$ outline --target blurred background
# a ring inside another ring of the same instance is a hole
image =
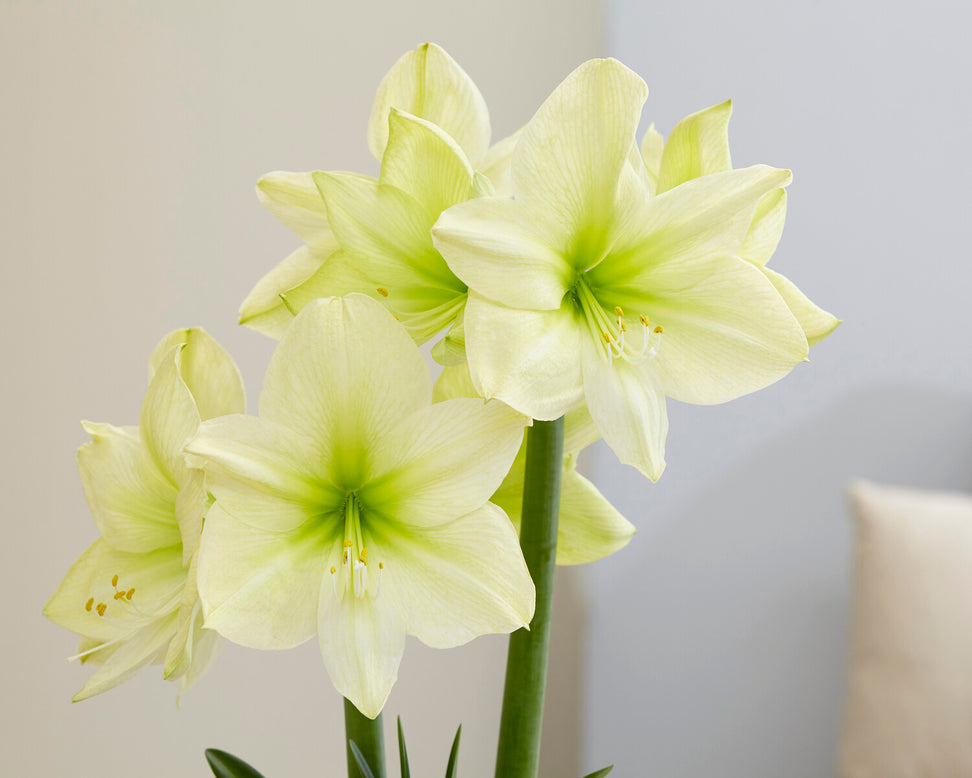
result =
[[[543,769],[548,778],[569,778],[614,761],[619,776],[765,778],[833,775],[843,698],[850,584],[851,529],[842,495],[853,475],[916,486],[967,489],[972,485],[972,397],[967,292],[972,279],[967,250],[969,98],[964,86],[972,61],[965,39],[968,17],[958,4],[820,0],[809,4],[552,0],[463,4],[439,0],[379,4],[0,0],[0,153],[7,182],[0,195],[7,354],[0,387],[5,538],[0,573],[8,614],[1,645],[7,674],[0,723],[0,765],[6,775],[206,776],[203,747],[237,751],[270,776],[341,775],[344,769],[342,710],[313,642],[285,654],[232,648],[176,709],[174,689],[151,670],[110,693],[75,706],[68,702],[88,672],[63,660],[76,649],[70,634],[43,620],[40,609],[74,559],[96,536],[77,477],[73,453],[84,440],[79,419],[134,424],[145,387],[148,353],[163,334],[177,327],[202,325],[230,350],[241,366],[252,411],[273,342],[235,324],[238,305],[256,281],[299,242],[256,203],[253,185],[268,170],[343,169],[376,174],[364,137],[371,100],[382,75],[404,52],[429,39],[445,47],[476,81],[490,106],[494,140],[520,127],[570,69],[591,56],[614,55],[639,72],[652,89],[644,116],[666,134],[687,113],[733,97],[732,148],[736,167],[761,162],[794,169],[786,233],[772,265],[846,323],[785,381],[729,405],[703,408],[671,403],[667,472],[654,486],[597,445],[585,459],[587,473],[640,530],[628,548],[607,560],[560,576]],[[454,727],[462,721],[461,775],[492,776],[506,639],[493,636],[445,653],[410,642],[385,718],[402,713],[417,774],[443,771]]]

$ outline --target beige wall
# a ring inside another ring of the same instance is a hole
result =
[[[157,338],[174,327],[202,324],[231,350],[242,366],[252,409],[272,342],[234,324],[238,304],[257,278],[297,245],[296,240],[257,205],[252,186],[261,173],[275,169],[348,169],[373,173],[364,133],[372,94],[381,76],[401,53],[427,39],[444,45],[477,81],[491,106],[497,138],[519,127],[561,78],[581,60],[601,53],[601,19],[596,0],[388,3],[50,2],[0,2],[0,152],[5,184],[0,192],[5,344],[2,392],[4,535],[1,570],[6,618],[1,648],[6,677],[0,731],[0,774],[21,776],[77,775],[140,776],[206,775],[201,750],[210,745],[238,751],[273,776],[339,776],[343,770],[340,706],[312,643],[288,653],[261,653],[232,648],[176,711],[173,688],[150,672],[106,695],[72,707],[67,701],[88,672],[63,660],[75,649],[70,634],[42,620],[40,608],[74,558],[96,536],[77,479],[73,452],[83,440],[79,418],[133,424],[145,385],[146,359]],[[434,774],[443,768],[453,728],[463,721],[462,775],[472,778],[491,774],[505,641],[494,637],[451,652],[435,652],[411,642],[387,712],[404,715],[417,772]],[[557,738],[548,739],[548,775],[571,775],[576,759],[578,719],[572,715],[557,722]],[[555,663],[569,676],[577,672],[579,645],[573,637]]]

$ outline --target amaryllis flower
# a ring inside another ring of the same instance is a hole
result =
[[[696,178],[655,197],[634,138],[648,88],[638,76],[615,60],[593,60],[582,65],[556,89],[521,133],[511,164],[513,198],[486,197],[470,200],[446,210],[433,228],[434,245],[470,291],[465,313],[466,351],[474,384],[480,396],[500,399],[534,419],[553,420],[584,403],[600,433],[620,458],[654,479],[662,473],[667,429],[666,396],[693,403],[721,403],[776,382],[807,356],[808,343],[800,324],[765,274],[737,255],[762,196],[790,182],[790,172],[759,166]]]
[[[115,687],[151,663],[162,663],[164,678],[180,681],[180,693],[201,676],[215,659],[222,641],[216,633],[202,629],[202,613],[196,589],[197,552],[205,512],[209,504],[202,471],[187,466],[182,447],[196,432],[201,420],[246,409],[241,378],[232,358],[202,329],[176,330],[161,341],[150,360],[150,381],[137,427],[116,427],[108,424],[82,423],[93,439],[79,448],[78,464],[85,495],[101,536],[77,560],[43,610],[48,618],[81,636],[79,659],[101,666],[73,699],[81,700]]]
[[[454,647],[485,633],[507,633],[530,623],[536,595],[510,519],[489,499],[508,471],[529,420],[503,404],[464,398],[433,404],[429,368],[406,330],[378,303],[360,294],[313,301],[297,316],[276,349],[266,375],[258,417],[228,416],[205,423],[187,449],[204,468],[216,502],[207,517],[200,553],[198,581],[207,625],[239,644],[262,649],[288,649],[317,634],[326,667],[337,689],[370,718],[377,717],[396,679],[407,633],[434,647]]]
[[[276,172],[264,176],[257,185],[258,195],[267,208],[305,242],[260,281],[244,301],[239,321],[277,339],[308,301],[358,291],[385,303],[421,344],[444,329],[449,331],[432,352],[442,364],[456,364],[464,360],[462,316],[467,287],[453,275],[432,244],[429,229],[443,209],[474,196],[508,192],[510,160],[517,134],[490,145],[491,129],[486,103],[473,81],[443,49],[429,42],[402,56],[385,75],[376,93],[368,126],[368,146],[382,167],[379,179],[346,173],[324,174]]]

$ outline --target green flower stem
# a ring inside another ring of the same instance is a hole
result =
[[[519,629],[510,638],[496,770],[496,778],[536,778],[538,773],[556,556],[557,532],[563,453],[564,419],[549,422],[535,421],[528,431],[520,540],[525,559],[536,588],[536,611],[529,630]]]
[[[350,749],[349,741],[353,740],[361,752],[372,771],[374,778],[386,778],[382,714],[373,720],[366,717],[348,699],[344,699],[345,741],[349,778],[366,778],[358,768]]]

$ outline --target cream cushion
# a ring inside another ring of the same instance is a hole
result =
[[[851,501],[856,522],[855,583],[848,695],[840,754],[840,772],[843,778],[969,778],[972,774],[972,498],[965,495],[887,487],[861,482],[851,486]]]

